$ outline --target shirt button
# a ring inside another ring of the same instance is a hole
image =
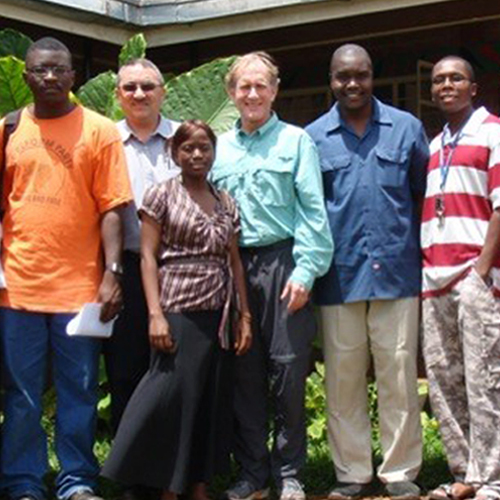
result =
[[[377,270],[376,271],[380,269],[380,264],[377,262],[372,265],[373,270]]]

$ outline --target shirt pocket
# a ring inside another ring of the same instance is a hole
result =
[[[274,158],[270,161],[264,162],[253,171],[253,180],[252,184],[255,197],[260,200],[263,204],[278,207],[285,207],[291,204],[294,199],[294,157],[279,156]]]
[[[380,185],[385,187],[398,188],[403,186],[405,177],[405,165],[407,161],[407,153],[399,150],[379,147],[376,150],[378,173],[377,177]]]
[[[336,198],[341,198],[351,190],[352,186],[351,169],[349,169],[351,162],[351,157],[348,155],[337,155],[330,158],[323,159],[321,163],[321,168],[323,175],[323,179],[325,198],[328,200],[332,201]]]

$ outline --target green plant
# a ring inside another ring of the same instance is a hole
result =
[[[7,56],[13,56],[21,60],[24,60],[28,49],[32,42],[30,38],[22,34],[15,30],[8,28],[0,31],[0,37],[1,41],[0,46],[0,57]]]
[[[307,426],[307,432],[309,449],[320,449],[325,447],[327,440],[327,424],[326,401],[324,384],[325,376],[325,367],[324,363],[316,362],[314,369],[309,376],[306,383],[306,391],[305,402]]]
[[[197,118],[206,121],[219,134],[229,129],[238,116],[238,112],[225,91],[224,78],[235,57],[215,60],[178,76],[170,74],[164,75],[167,98],[162,108],[162,113],[172,119],[180,121]],[[23,78],[24,64],[23,59],[31,40],[23,35],[12,30],[1,30],[0,35],[0,71],[0,115],[4,116],[8,112],[26,105],[32,102],[32,95]],[[116,74],[112,71],[106,71],[89,80],[76,91],[74,98],[85,106],[116,121],[122,119],[123,115],[115,94]],[[142,34],[136,34],[121,49],[119,57],[119,67],[132,59],[146,57],[147,42]]]

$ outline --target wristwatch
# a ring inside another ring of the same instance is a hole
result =
[[[121,264],[117,262],[113,262],[107,265],[106,266],[106,270],[107,270],[116,275],[119,277],[123,277],[124,272],[123,268]]]

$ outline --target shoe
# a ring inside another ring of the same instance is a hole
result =
[[[69,496],[67,500],[103,500],[102,498],[97,495],[91,490],[86,489],[82,489],[75,492]]]
[[[369,496],[372,494],[373,490],[371,483],[350,483],[338,482],[328,495],[328,500],[350,500],[357,499],[363,497]]]
[[[297,479],[293,478],[286,478],[282,480],[282,484],[280,496],[280,500],[306,500],[306,496],[304,491],[303,486]]]
[[[419,487],[414,483],[410,481],[398,481],[394,482],[386,483],[385,488],[386,494],[394,500],[420,500],[421,491]]]
[[[476,492],[476,488],[472,485],[459,482],[452,483],[445,483],[440,485],[429,493],[429,498],[432,500],[464,500],[475,497]]]
[[[224,499],[229,500],[262,500],[266,499],[269,495],[269,488],[266,488],[259,490],[250,482],[245,480],[241,480],[234,485],[229,489],[225,491],[224,495]]]
[[[480,487],[475,495],[474,500],[500,500],[500,487],[496,485],[484,485]]]

